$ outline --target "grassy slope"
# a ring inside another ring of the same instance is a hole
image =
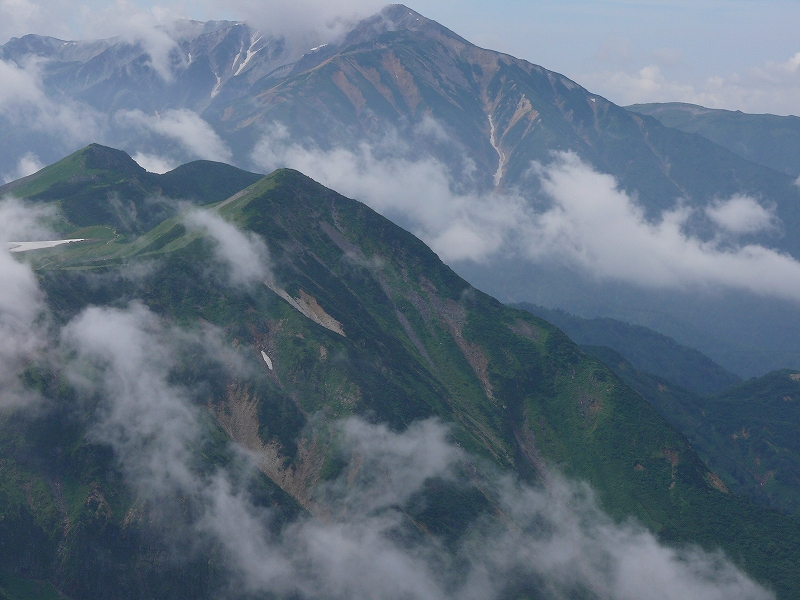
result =
[[[585,350],[601,359],[629,385],[639,393],[687,437],[702,459],[730,490],[746,494],[759,504],[771,506],[796,517],[800,515],[800,447],[796,433],[800,415],[800,384],[793,371],[778,371],[744,382],[713,395],[700,396],[675,384],[667,379],[638,370],[620,354],[610,348],[586,346]]]
[[[55,203],[66,220],[57,226],[61,233],[78,237],[89,237],[85,228],[104,225],[118,234],[143,233],[175,213],[176,207],[173,201],[180,200],[200,204],[218,202],[260,179],[260,175],[247,172],[225,164],[206,161],[193,162],[162,175],[147,172],[124,152],[96,144],[92,144],[30,176],[0,187],[0,196],[9,195],[37,202]]]
[[[517,307],[526,310],[556,325],[580,345],[606,346],[619,352],[639,370],[655,374],[668,380],[679,386],[701,394],[718,392],[738,383],[740,379],[695,349],[679,344],[671,338],[647,328],[608,318],[585,319],[559,310],[553,310],[522,302]]]
[[[279,441],[288,460],[296,460],[295,439],[302,433],[306,414],[321,413],[326,420],[350,414],[365,414],[399,427],[433,414],[454,425],[454,436],[465,447],[529,478],[536,478],[537,455],[595,486],[605,507],[619,519],[633,514],[664,539],[722,548],[752,574],[790,599],[800,587],[800,527],[795,521],[713,488],[706,468],[683,437],[600,361],[586,354],[555,327],[529,313],[504,306],[466,284],[417,239],[359,203],[333,193],[296,172],[284,170],[255,183],[241,197],[219,209],[224,217],[260,234],[269,244],[278,283],[294,297],[307,293],[344,327],[346,338],[313,323],[261,284],[247,290],[230,288],[210,270],[211,247],[196,234],[187,234],[175,217],[132,244],[114,242],[39,254],[42,280],[57,319],[67,319],[89,303],[118,304],[136,294],[158,312],[190,327],[202,319],[223,327],[228,338],[249,349],[257,362],[259,348],[270,351],[276,371],[248,383],[258,399],[262,439]],[[137,290],[116,274],[116,263],[148,260],[152,267]],[[217,381],[215,402],[223,401],[227,381]]]

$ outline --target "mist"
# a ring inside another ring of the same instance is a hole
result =
[[[209,237],[214,245],[215,257],[227,274],[231,284],[238,286],[245,286],[274,280],[271,268],[271,261],[267,245],[261,237],[252,232],[244,232],[231,223],[225,220],[215,210],[193,210],[184,217],[184,222],[189,230],[197,230]]]
[[[530,485],[465,452],[452,440],[450,426],[434,418],[413,423],[400,432],[356,416],[328,422],[320,415],[309,420],[307,435],[325,434],[344,468],[338,476],[320,483],[312,493],[320,516],[305,514],[276,529],[273,510],[252,498],[246,481],[260,477],[255,456],[230,441],[233,464],[209,469],[198,455],[210,434],[209,396],[215,388],[196,381],[188,385],[180,375],[187,365],[212,361],[226,380],[241,381],[258,376],[250,358],[226,342],[223,332],[208,324],[192,328],[179,327],[136,301],[123,308],[88,307],[46,340],[56,348],[57,366],[78,393],[78,408],[85,412],[89,441],[111,448],[117,465],[139,506],[158,507],[154,516],[162,540],[198,554],[216,548],[228,574],[225,593],[244,594],[265,593],[311,599],[498,599],[513,590],[535,590],[549,598],[565,598],[577,593],[612,599],[770,599],[773,595],[752,581],[719,552],[709,553],[693,547],[667,547],[635,521],[616,522],[605,514],[588,486],[551,472],[546,486]],[[431,481],[465,490],[477,482],[488,508],[472,520],[464,533],[450,540],[426,530],[414,517],[416,508],[427,501]],[[0,255],[0,276],[17,286],[1,296],[0,327],[13,336],[31,326],[45,306],[31,268],[4,253]],[[243,253],[259,251],[263,244],[207,211],[198,211],[192,219],[220,243],[218,259],[226,269],[235,270]],[[29,232],[36,231],[38,214],[9,201],[0,210],[27,218],[14,220]],[[17,341],[12,358],[2,364],[13,364],[13,356],[30,356],[43,349]],[[233,286],[265,276],[263,271],[230,278]],[[3,372],[3,401],[7,402],[9,373]]]
[[[719,553],[710,555],[696,548],[672,548],[661,545],[647,530],[632,522],[618,524],[603,513],[588,486],[552,474],[546,488],[527,485],[468,455],[451,441],[449,427],[438,420],[420,421],[400,432],[354,417],[325,424],[348,468],[340,477],[319,486],[314,497],[329,517],[301,516],[275,533],[270,528],[270,510],[255,504],[224,468],[203,476],[196,467],[192,450],[202,444],[201,408],[191,389],[170,381],[170,370],[177,366],[175,347],[192,334],[168,326],[144,307],[136,304],[126,309],[89,308],[65,328],[61,339],[76,355],[72,378],[81,388],[101,395],[91,436],[112,448],[128,483],[141,498],[167,503],[191,505],[197,518],[172,525],[191,529],[195,538],[222,548],[232,589],[240,593],[271,593],[309,598],[380,598],[459,599],[496,598],[517,586],[537,589],[556,599],[581,591],[605,598],[767,599],[773,596],[750,580]],[[409,516],[410,503],[434,479],[459,483],[467,466],[477,467],[498,518],[488,513],[478,518],[455,546],[421,530]],[[168,541],[178,533],[162,531]]]
[[[354,149],[337,148],[325,150],[291,141],[280,126],[268,131],[253,151],[253,161],[265,170],[283,166],[295,168],[343,194],[361,200],[380,213],[411,229],[449,263],[470,262],[482,264],[509,257],[537,264],[559,264],[576,269],[589,279],[621,282],[648,289],[699,290],[715,287],[746,291],[762,296],[800,301],[800,262],[787,254],[748,240],[745,235],[780,229],[781,224],[773,208],[741,194],[728,198],[711,199],[705,209],[691,208],[676,197],[674,208],[664,211],[656,220],[648,220],[635,197],[624,191],[614,177],[600,172],[571,152],[554,153],[549,164],[532,163],[525,189],[479,192],[466,189],[444,164],[432,157],[411,158],[364,142]],[[701,218],[716,232],[710,240],[690,233],[689,222]],[[541,190],[532,199],[528,193],[535,188]]]
[[[15,259],[9,251],[9,242],[48,239],[50,232],[45,223],[55,215],[51,209],[32,207],[12,198],[0,200],[0,291],[0,382],[0,409],[24,406],[35,402],[39,398],[21,384],[20,375],[25,366],[39,357],[46,347],[47,337],[47,313],[44,296],[39,287],[35,273],[29,264]]]

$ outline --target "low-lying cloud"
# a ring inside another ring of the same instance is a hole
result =
[[[46,165],[43,165],[36,154],[32,152],[26,152],[18,161],[16,169],[11,173],[6,174],[2,177],[6,183],[18,179],[28,176],[42,169]]]
[[[275,533],[270,531],[270,511],[254,504],[224,469],[204,476],[195,467],[193,451],[202,442],[200,411],[191,391],[170,379],[176,342],[187,336],[167,326],[140,304],[126,309],[89,308],[67,326],[61,338],[77,357],[73,378],[83,387],[101,395],[93,430],[94,438],[112,447],[131,487],[141,497],[159,501],[159,510],[167,512],[169,503],[192,507],[195,520],[173,522],[174,529],[189,527],[195,538],[221,547],[233,589],[306,598],[465,600],[499,598],[513,586],[536,588],[555,598],[586,590],[608,599],[768,599],[773,597],[720,555],[662,546],[646,529],[632,523],[618,525],[601,511],[588,487],[554,476],[547,489],[531,487],[481,466],[488,500],[505,518],[480,517],[454,548],[430,533],[421,532],[408,515],[409,499],[422,493],[431,479],[455,482],[472,459],[449,439],[449,429],[437,420],[419,422],[400,433],[353,418],[329,425],[348,468],[341,478],[319,487],[316,500],[330,510],[325,520],[302,516]],[[165,538],[181,533],[164,528]]]
[[[599,173],[585,164],[575,154],[561,154],[553,164],[536,169],[544,191],[553,201],[553,207],[536,217],[528,248],[530,256],[551,259],[561,257],[580,266],[599,278],[607,278],[652,287],[685,288],[699,286],[719,285],[792,300],[800,300],[800,263],[789,255],[755,244],[730,247],[716,240],[704,241],[687,233],[684,227],[694,210],[680,206],[663,213],[657,223],[646,220],[644,212],[627,193],[620,189],[613,177]],[[725,222],[726,229],[742,229],[741,212],[758,212],[751,199],[736,197],[729,201],[712,205],[710,213]]]
[[[169,159],[158,155],[138,152],[132,156],[133,160],[146,170],[152,173],[163,174],[172,170],[177,166],[179,166]]]
[[[271,261],[266,242],[255,233],[241,230],[233,224],[225,220],[215,210],[194,210],[185,215],[184,222],[189,229],[201,231],[213,240],[216,258],[223,264],[232,284],[245,286],[274,279],[271,273]]]
[[[0,60],[0,80],[3,84],[0,88],[0,116],[4,117],[15,127],[49,134],[69,145],[86,143],[103,139],[105,116],[101,115],[83,103],[65,98],[55,100],[46,95],[42,81],[43,73],[40,59],[33,58],[21,65],[8,61]]]
[[[780,224],[772,210],[743,195],[714,201],[704,210],[677,203],[654,221],[648,220],[635,198],[620,188],[614,177],[598,172],[573,153],[557,153],[548,165],[535,164],[531,174],[542,190],[535,204],[518,193],[457,192],[445,166],[435,159],[384,158],[365,142],[353,150],[339,148],[324,150],[291,142],[278,127],[255,146],[252,160],[262,168],[293,167],[346,195],[358,199],[410,229],[432,247],[446,262],[468,260],[485,263],[504,254],[538,262],[558,263],[576,267],[593,278],[619,281],[646,287],[681,289],[715,286],[744,290],[760,295],[800,301],[800,263],[791,256],[759,244],[731,243],[731,237],[776,229]],[[701,239],[688,231],[689,220],[705,216],[719,234],[711,239]]]
[[[29,207],[13,199],[0,200],[0,291],[0,371],[0,409],[20,406],[32,402],[35,396],[25,389],[19,378],[24,366],[39,357],[45,347],[47,335],[46,328],[46,310],[44,298],[35,275],[29,264],[16,260],[8,250],[8,242],[47,238],[48,230],[41,222],[52,216],[52,212],[46,209]]]
[[[188,154],[203,159],[230,163],[232,155],[230,150],[217,134],[212,127],[195,112],[188,109],[172,109],[147,115],[139,109],[133,110],[122,110],[115,113],[114,119],[118,124],[150,132],[168,139],[179,144]]]
[[[268,171],[280,167],[294,168],[343,194],[363,201],[378,212],[409,227],[427,243],[446,261],[470,260],[483,261],[505,248],[521,223],[531,222],[524,199],[513,195],[466,193],[459,194],[452,191],[452,180],[444,164],[432,157],[421,159],[408,158],[401,147],[401,152],[386,158],[371,144],[363,142],[355,149],[335,148],[327,151],[301,145],[290,140],[285,128],[277,126],[255,146],[252,157],[257,166]],[[389,145],[400,144],[391,139]]]
[[[752,198],[742,195],[736,195],[726,201],[717,200],[705,209],[706,215],[721,228],[733,234],[751,234],[776,228],[778,220],[773,209],[767,209]]]
[[[253,376],[241,354],[226,345],[220,330],[185,330],[172,325],[137,301],[125,308],[89,307],[68,323],[57,337],[64,372],[86,401],[81,404],[88,413],[89,439],[110,447],[132,492],[161,515],[159,530],[167,543],[189,540],[198,552],[213,545],[230,573],[230,589],[303,598],[465,600],[500,598],[515,586],[534,587],[555,598],[587,590],[602,598],[625,600],[644,597],[668,600],[681,598],[757,600],[773,598],[720,554],[663,546],[644,527],[631,523],[619,525],[602,512],[588,487],[553,475],[546,488],[532,487],[470,456],[451,440],[449,428],[436,419],[414,423],[401,433],[354,417],[324,425],[346,467],[339,478],[318,485],[314,498],[327,516],[319,519],[304,515],[276,530],[271,510],[253,501],[241,482],[241,463],[234,471],[199,469],[197,450],[206,440],[208,387],[182,383],[181,370],[202,356],[223,366],[224,376],[234,379]],[[422,529],[408,516],[432,480],[462,487],[478,476],[487,502],[493,508],[480,517],[452,544]],[[0,295],[0,341],[26,334],[44,305],[31,269],[0,251],[0,277],[6,293]],[[260,244],[217,216],[202,210],[192,218],[220,243],[220,256],[230,270],[259,257]],[[0,206],[0,223],[19,223],[25,207],[11,202]],[[42,352],[36,344],[26,347],[22,337],[11,358]],[[250,247],[250,251],[224,249],[224,240]],[[29,212],[25,232],[38,226]],[[3,353],[1,366],[10,364]]]

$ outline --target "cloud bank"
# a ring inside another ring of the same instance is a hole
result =
[[[557,153],[548,165],[534,165],[531,174],[543,190],[535,204],[518,193],[458,192],[445,166],[433,158],[413,159],[379,155],[374,147],[365,143],[352,150],[340,148],[325,150],[301,145],[288,140],[280,126],[267,134],[255,147],[252,160],[261,168],[271,169],[283,166],[295,168],[335,190],[364,202],[377,211],[407,227],[429,244],[445,262],[468,260],[484,263],[503,255],[538,262],[566,264],[593,278],[619,281],[645,287],[683,289],[719,286],[800,302],[800,263],[791,256],[758,244],[731,243],[730,237],[775,230],[780,224],[772,211],[746,195],[712,201],[704,211],[677,204],[675,208],[664,212],[657,221],[649,221],[635,199],[622,190],[612,176],[599,173],[572,153]],[[719,235],[709,241],[688,233],[688,219],[705,216]]]
[[[162,136],[179,144],[188,154],[204,159],[222,162],[231,162],[232,155],[230,150],[210,125],[196,113],[187,109],[170,109],[160,113],[146,114],[140,110],[119,110],[114,116],[115,121],[121,125],[147,131]]]
[[[224,265],[230,281],[234,285],[245,286],[274,279],[271,270],[271,262],[268,249],[263,239],[253,232],[244,232],[231,223],[225,220],[215,210],[195,210],[186,215],[184,222],[189,230],[200,230],[214,241],[216,259]]]

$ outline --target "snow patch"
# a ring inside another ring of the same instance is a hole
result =
[[[26,251],[50,248],[75,242],[85,241],[84,237],[79,239],[67,239],[63,240],[41,241],[19,242],[7,242],[7,250],[12,253],[24,252]]]
[[[211,93],[211,98],[213,98],[219,93],[221,86],[222,81],[220,76],[215,73],[215,75],[217,82]]]
[[[494,181],[495,187],[499,187],[501,181],[503,176],[503,172],[506,160],[506,156],[499,146],[498,141],[496,138],[496,128],[490,113],[488,116],[490,127],[490,142],[492,146],[498,154],[499,158],[499,162],[497,170],[494,175]]]
[[[235,73],[235,76],[238,76],[248,64],[252,58],[260,49],[254,51],[253,48],[262,38],[262,35],[255,38],[255,34],[251,40],[251,44],[247,51],[245,59],[239,67]]]

